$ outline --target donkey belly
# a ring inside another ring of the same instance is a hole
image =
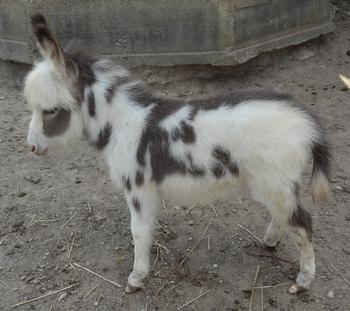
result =
[[[205,204],[227,199],[234,197],[235,193],[239,187],[239,181],[237,177],[229,177],[219,180],[209,177],[205,178],[194,178],[189,176],[174,175],[166,177],[160,186],[160,192],[163,199],[167,200],[176,205],[186,205]]]

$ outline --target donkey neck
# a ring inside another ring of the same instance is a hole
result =
[[[84,128],[86,134],[89,140],[100,150],[104,149],[116,132],[134,132],[139,127],[138,124],[143,123],[148,114],[149,107],[142,106],[137,103],[130,92],[130,89],[141,82],[131,80],[127,74],[119,75],[114,72],[103,72],[96,74],[96,81],[92,84],[85,87],[84,92],[83,110]]]

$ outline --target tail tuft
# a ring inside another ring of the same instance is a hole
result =
[[[330,193],[329,181],[330,179],[330,162],[331,156],[327,142],[323,139],[322,141],[315,142],[312,147],[313,161],[313,169],[311,183],[311,187],[313,198],[319,201],[324,202],[328,201]]]

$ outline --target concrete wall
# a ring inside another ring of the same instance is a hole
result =
[[[333,9],[328,0],[119,0],[30,0],[1,0],[0,5],[0,58],[28,63],[32,63],[35,46],[31,37],[29,22],[29,15],[40,11],[45,15],[52,29],[63,45],[67,43],[73,38],[79,38],[97,54],[108,55],[122,63],[133,66],[146,64],[159,65],[194,64],[232,65],[242,63],[263,52],[299,43],[329,32],[333,30]]]

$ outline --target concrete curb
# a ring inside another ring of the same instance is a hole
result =
[[[46,17],[53,31],[64,45],[74,38],[79,38],[96,54],[108,56],[127,66],[154,65],[166,66],[188,64],[234,65],[243,63],[262,53],[298,44],[330,32],[334,30],[333,17],[333,8],[328,0],[301,0],[293,2],[286,0],[175,0],[98,0],[75,1],[63,0],[58,1],[50,0],[2,0],[0,4],[0,59],[29,63],[33,63],[36,48],[30,33],[29,18],[33,13],[42,12]]]

